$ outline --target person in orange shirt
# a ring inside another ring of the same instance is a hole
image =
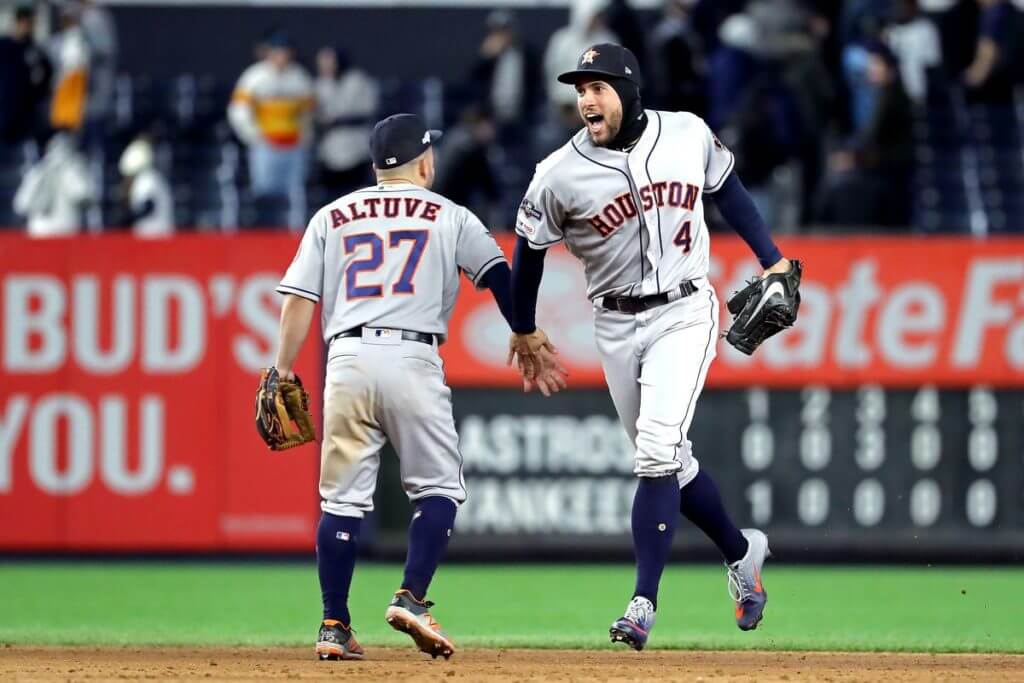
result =
[[[301,229],[306,220],[304,183],[307,171],[311,116],[314,104],[313,83],[306,71],[293,61],[293,51],[287,36],[278,32],[268,39],[266,57],[245,70],[237,83],[228,108],[228,118],[238,138],[248,146],[251,187],[257,206],[257,223],[262,226],[286,225],[295,230]],[[287,206],[287,215],[277,208]]]
[[[54,86],[50,110],[50,125],[56,130],[79,131],[84,123],[89,82],[90,48],[80,21],[80,10],[76,4],[62,10],[60,18],[62,28],[54,37],[50,46],[55,69]]]

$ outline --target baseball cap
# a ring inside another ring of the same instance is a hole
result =
[[[605,43],[591,46],[581,54],[578,60],[576,69],[561,74],[556,78],[560,83],[573,84],[582,76],[607,76],[626,79],[634,83],[638,86],[642,86],[642,79],[638,62],[635,56],[629,49],[619,45],[610,43]]]
[[[420,155],[442,136],[441,131],[428,129],[421,118],[414,114],[402,113],[387,117],[376,124],[371,134],[369,144],[372,159],[375,167],[379,169],[394,168],[414,159]]]

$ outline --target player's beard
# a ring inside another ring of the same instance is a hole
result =
[[[597,146],[606,147],[617,137],[622,125],[622,111],[619,109],[603,116],[602,124],[599,131],[595,134],[585,117],[583,120],[593,143]]]

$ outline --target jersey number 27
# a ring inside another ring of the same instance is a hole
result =
[[[384,262],[385,244],[383,237],[374,233],[361,233],[352,235],[346,235],[343,239],[344,252],[347,256],[361,249],[369,252],[362,258],[353,259],[348,265],[345,271],[345,289],[347,300],[383,297],[383,284],[360,284],[359,277],[362,272],[371,273],[379,269]],[[388,231],[387,246],[389,250],[400,248],[404,242],[412,242],[397,282],[391,286],[391,294],[414,294],[415,290],[413,279],[429,238],[429,231],[409,229]]]

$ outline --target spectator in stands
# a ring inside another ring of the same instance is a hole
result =
[[[606,14],[607,0],[573,0],[570,6],[570,21],[568,25],[556,31],[551,35],[544,56],[544,80],[548,90],[548,100],[558,108],[570,107],[573,116],[577,116],[575,111],[576,95],[572,88],[567,88],[557,81],[557,76],[577,63],[583,52],[592,45],[602,43],[619,42],[618,37],[608,28]]]
[[[634,54],[640,56],[640,66],[642,71],[646,72],[646,65],[642,58],[648,54],[645,30],[640,17],[628,0],[609,0],[605,13],[608,29],[619,38],[619,43],[631,50]]]
[[[40,130],[38,124],[40,108],[48,98],[52,70],[49,60],[42,49],[34,42],[33,33],[35,14],[31,7],[17,7],[10,34],[0,39],[0,103],[0,142],[17,143],[33,136]]]
[[[514,17],[507,10],[494,10],[488,16],[486,22],[486,33],[479,49],[477,61],[471,71],[471,78],[479,99],[486,100],[499,126],[506,129],[520,127],[524,124],[527,83],[527,56],[520,42]]]
[[[975,0],[919,0],[920,10],[934,22],[940,37],[940,50],[942,61],[942,79],[959,80],[963,72],[973,60],[976,46],[976,32],[969,31],[968,27],[976,25],[979,12],[979,8]]]
[[[1014,85],[1018,79],[1022,53],[1019,44],[1021,36],[1017,28],[1018,18],[1017,13],[1008,0],[978,0],[981,11],[977,44],[973,60],[964,73],[964,80],[975,100],[1007,104],[1012,102]]]
[[[81,26],[90,50],[89,92],[86,109],[86,117],[87,135],[92,136],[94,143],[102,140],[106,127],[107,120],[112,112],[117,64],[118,43],[115,24],[109,9],[99,5],[93,0],[78,0],[80,8]]]
[[[464,110],[457,125],[446,132],[437,155],[437,175],[434,185],[434,190],[455,202],[466,206],[490,224],[498,224],[503,217],[496,215],[497,202],[500,198],[498,182],[491,161],[491,151],[496,135],[496,127],[494,119],[487,107],[482,105],[472,105]]]
[[[576,94],[572,88],[568,88],[557,81],[557,76],[577,63],[584,51],[592,45],[603,43],[616,43],[620,40],[607,26],[606,10],[608,0],[571,0],[569,8],[569,24],[553,33],[550,38],[543,57],[543,70],[549,108],[548,114],[534,132],[532,144],[536,158],[542,158],[562,145],[564,141],[579,129],[579,117],[576,107]]]
[[[49,47],[51,58],[55,68],[54,85],[49,118],[51,126],[56,130],[79,131],[85,122],[92,54],[81,23],[81,6],[71,5],[63,8],[60,13],[60,30],[52,37]]]
[[[89,205],[98,201],[99,193],[93,184],[84,156],[78,151],[76,139],[70,133],[58,133],[49,142],[46,153],[26,174],[14,197],[14,209],[16,213],[27,217],[28,235],[38,237],[48,237],[72,235],[80,231],[84,225],[84,212]]]
[[[373,183],[368,142],[369,136],[379,105],[379,87],[375,79],[362,70],[352,65],[346,54],[334,48],[324,47],[318,52],[316,60],[318,75],[315,83],[316,101],[316,122],[320,137],[317,152],[321,182],[333,199],[353,190]]]
[[[702,44],[699,36],[691,25],[690,12],[697,0],[666,0],[663,6],[661,18],[652,32],[648,63],[645,74],[649,73],[649,88],[651,104],[656,108],[672,111],[690,111],[701,116],[705,115],[705,104],[703,74],[704,70]]]
[[[235,88],[228,109],[228,118],[236,134],[249,149],[249,170],[253,197],[257,205],[257,223],[264,226],[287,225],[296,230],[304,226],[306,218],[304,181],[306,176],[310,121],[314,103],[312,80],[304,69],[293,61],[293,51],[288,37],[281,32],[267,39],[266,57],[244,71]]]
[[[834,153],[829,160],[830,174],[823,187],[819,217],[822,223],[853,225],[908,226],[911,202],[910,192],[913,152],[912,117],[910,103],[903,89],[894,55],[879,42],[868,49],[867,81],[875,88],[872,100],[875,106],[867,122],[846,148]]]
[[[898,61],[901,80],[908,97],[915,103],[923,103],[927,93],[928,75],[930,71],[940,66],[942,57],[939,33],[932,20],[921,14],[917,0],[898,0],[895,7],[893,22],[883,31],[884,41]]]
[[[137,237],[163,237],[172,234],[174,227],[174,204],[172,194],[167,181],[156,167],[152,142],[147,137],[138,137],[125,149],[120,159],[118,167],[125,183],[128,223]]]

